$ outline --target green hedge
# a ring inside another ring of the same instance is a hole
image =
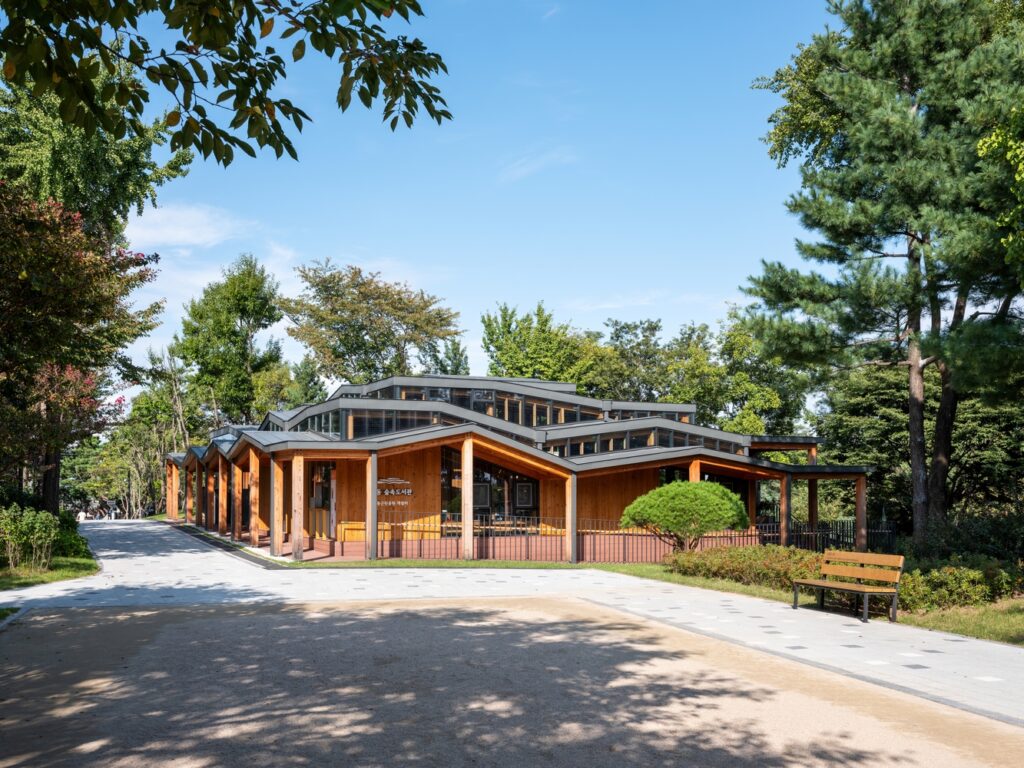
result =
[[[958,606],[982,605],[1024,591],[1024,570],[1020,565],[975,555],[962,555],[943,560],[933,560],[908,563],[900,582],[900,605],[903,610],[917,611]],[[684,575],[722,579],[790,591],[794,578],[820,578],[821,554],[795,548],[767,545],[748,547],[723,547],[697,552],[681,552],[670,556],[665,562],[671,571]]]
[[[90,557],[91,555],[86,539],[78,531],[78,523],[74,514],[66,510],[62,510],[58,518],[59,528],[57,538],[53,546],[53,556],[74,557]]]
[[[9,568],[25,565],[38,570],[44,570],[49,567],[53,553],[53,548],[59,534],[59,521],[50,513],[14,504],[0,508],[0,542],[2,546],[3,556]]]

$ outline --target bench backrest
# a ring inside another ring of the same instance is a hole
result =
[[[904,556],[829,550],[824,552],[824,562],[821,569],[822,577],[837,577],[897,584],[900,579],[904,562]]]

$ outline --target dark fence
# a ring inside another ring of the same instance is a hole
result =
[[[670,545],[651,533],[639,528],[621,529],[615,521],[588,519],[578,519],[577,524],[577,554],[580,562],[610,563],[652,563],[661,562],[672,549]]]
[[[479,559],[555,562],[566,560],[565,543],[565,523],[564,518],[524,517],[475,516],[473,525],[475,556]]]
[[[459,559],[461,555],[461,523],[443,520],[440,513],[433,514],[401,509],[379,509],[378,514],[378,558],[424,559]]]

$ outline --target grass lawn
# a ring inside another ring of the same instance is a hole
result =
[[[45,571],[36,571],[28,568],[20,567],[16,569],[0,569],[0,590],[7,590],[77,578],[94,574],[98,571],[98,565],[92,557],[54,557],[50,569]]]
[[[899,621],[920,627],[1024,646],[1024,597],[1016,597],[983,606],[946,609],[917,614],[902,614]]]

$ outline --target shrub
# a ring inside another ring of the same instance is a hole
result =
[[[813,578],[819,576],[822,559],[822,555],[811,551],[773,545],[743,547],[719,547],[699,552],[681,552],[670,556],[666,562],[670,570],[685,575],[724,579],[745,584],[788,590],[792,588],[793,580],[799,578]]]
[[[0,510],[0,534],[8,567],[16,568],[27,560],[30,566],[37,569],[45,569],[49,567],[52,557],[54,544],[58,538],[59,524],[56,517],[47,512],[13,504]]]
[[[902,576],[899,588],[899,603],[904,610],[924,611],[950,607],[982,605],[1024,591],[1024,572],[1019,564],[1006,563],[981,555],[955,555],[947,559],[909,563]],[[790,591],[794,579],[819,577],[822,560],[821,554],[794,548],[766,545],[747,547],[723,547],[697,552],[682,552],[671,555],[665,562],[669,569],[679,574],[722,579]],[[850,603],[851,598],[835,595],[837,601]]]
[[[653,490],[633,501],[624,511],[620,523],[623,528],[639,527],[650,531],[675,549],[693,549],[703,534],[729,528],[747,528],[748,520],[740,497],[723,486],[712,482],[673,482]]]
[[[58,520],[59,526],[58,535],[53,547],[53,555],[67,557],[90,557],[90,552],[87,541],[78,531],[78,522],[74,514],[67,510],[61,510]]]

